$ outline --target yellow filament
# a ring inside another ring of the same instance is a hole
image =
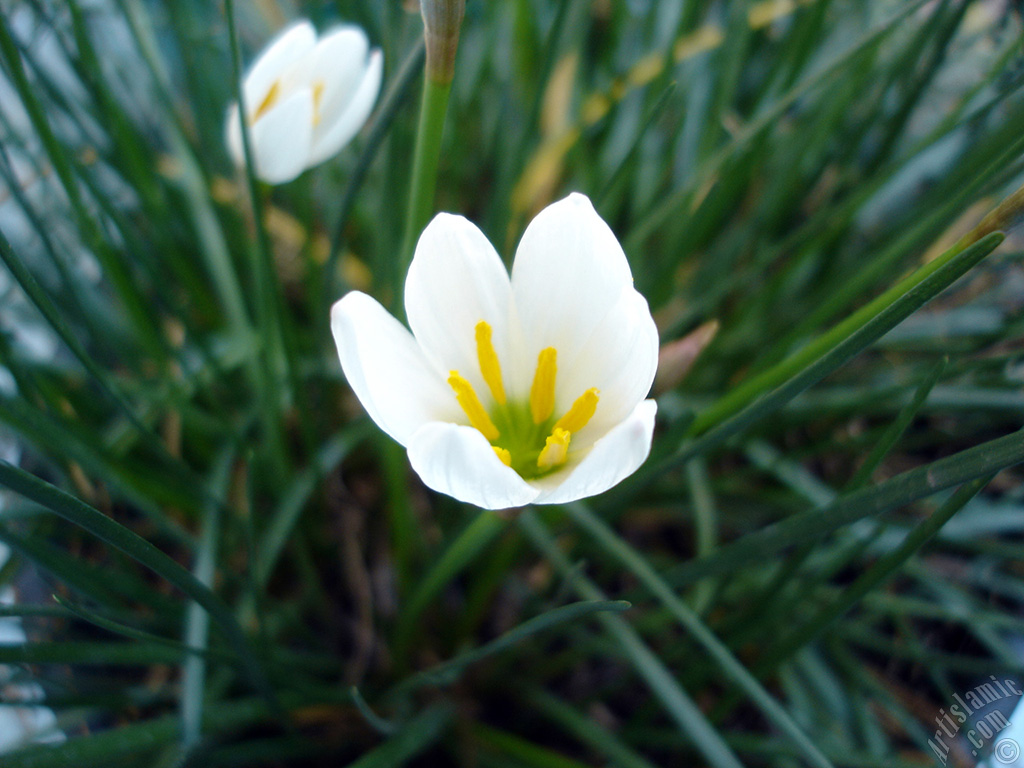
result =
[[[556,429],[560,428],[572,433],[576,433],[586,425],[595,413],[599,398],[599,391],[595,388],[590,388],[577,398],[569,410],[555,424]]]
[[[480,320],[475,327],[475,335],[478,359],[481,373],[491,392],[496,402],[500,405],[506,405],[506,395],[503,384],[501,369],[498,357],[492,342],[492,328],[486,321]]]
[[[495,441],[500,434],[484,408],[471,384],[456,371],[452,370],[447,381],[454,391],[458,402],[469,419],[471,425],[483,434],[488,441]]]
[[[280,85],[279,81],[274,81],[267,93],[255,111],[252,118],[252,122],[259,120],[262,116],[272,108],[277,101],[280,93]]]
[[[554,408],[555,388],[555,383],[557,367],[556,363],[557,353],[553,347],[549,347],[542,350],[538,357],[538,363],[530,393],[530,405],[533,420],[535,424],[541,424],[550,418]]]
[[[537,466],[544,471],[559,465],[566,461],[571,435],[567,430],[555,427],[551,435],[546,438],[546,442],[537,460]]]
[[[320,124],[321,118],[321,114],[320,110],[322,97],[325,88],[325,84],[321,81],[314,83],[312,95],[313,99],[313,118],[312,122],[314,127]]]
[[[493,446],[493,450],[500,460],[507,466],[511,467],[511,454],[509,450],[497,446]]]

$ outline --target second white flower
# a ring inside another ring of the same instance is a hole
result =
[[[319,39],[310,21],[302,20],[290,26],[278,35],[250,67],[243,80],[243,91],[256,175],[266,182],[276,184],[292,180],[304,170],[330,158],[352,139],[368,118],[380,90],[383,62],[381,50],[370,51],[365,33],[357,26],[339,26]],[[229,110],[226,141],[235,164],[245,165],[239,105],[235,104]]]

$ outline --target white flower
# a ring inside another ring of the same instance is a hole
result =
[[[383,63],[380,49],[370,50],[365,33],[356,26],[338,26],[317,40],[316,32],[309,20],[301,20],[282,31],[249,68],[242,84],[256,175],[268,183],[281,183],[292,180],[304,170],[332,157],[358,132],[370,114],[380,89]],[[237,165],[245,164],[238,104],[232,104],[227,119],[227,147]]]
[[[511,278],[493,247],[477,227],[459,215],[438,214],[421,234],[405,284],[405,306],[412,334],[371,297],[359,292],[349,293],[332,307],[332,329],[346,379],[373,420],[395,440],[407,447],[411,465],[428,487],[484,508],[501,509],[535,503],[564,503],[603,492],[637,470],[650,451],[656,408],[654,400],[645,400],[657,368],[658,334],[646,301],[634,288],[628,262],[615,236],[584,195],[573,194],[543,210],[529,225],[516,252]]]

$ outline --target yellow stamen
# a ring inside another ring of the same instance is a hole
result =
[[[566,430],[556,427],[550,436],[546,437],[546,443],[537,460],[537,466],[543,470],[548,470],[565,462],[571,437],[570,433]]]
[[[483,434],[488,441],[495,441],[500,434],[484,408],[471,384],[456,371],[452,370],[449,375],[448,382],[454,391],[458,402],[469,419],[471,425]]]
[[[274,81],[267,93],[253,114],[252,122],[259,120],[262,116],[272,108],[277,101],[280,94],[280,85],[279,81]]]
[[[494,451],[503,464],[510,467],[511,465],[511,454],[509,450],[502,448],[498,446],[493,446]]]
[[[594,415],[599,399],[599,391],[595,388],[590,388],[577,398],[569,410],[555,423],[555,429],[560,428],[575,433],[582,429]]]
[[[325,88],[325,84],[321,81],[319,81],[314,84],[312,93],[313,101],[313,117],[312,122],[314,127],[320,124],[321,118],[320,110],[322,97]]]
[[[555,388],[555,383],[557,367],[556,363],[557,353],[553,347],[549,347],[542,350],[538,357],[538,363],[530,394],[530,405],[533,420],[535,424],[541,424],[550,418],[554,408]]]
[[[501,369],[498,357],[492,342],[492,328],[486,321],[480,320],[475,327],[475,335],[478,359],[481,373],[491,392],[496,402],[500,405],[506,405],[506,395],[503,384]]]

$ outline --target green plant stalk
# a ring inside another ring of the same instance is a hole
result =
[[[242,142],[245,161],[245,176],[257,239],[253,269],[255,279],[256,315],[265,367],[260,367],[259,388],[260,410],[272,467],[282,477],[290,464],[277,413],[286,399],[279,395],[280,383],[291,380],[291,361],[286,347],[282,313],[278,299],[278,288],[272,253],[263,220],[261,199],[254,172],[255,165],[250,131],[247,121],[242,117]],[[248,115],[243,93],[239,43],[233,0],[225,0],[224,9],[228,30],[234,92],[241,116]]]
[[[396,638],[396,659],[406,661],[416,621],[429,603],[443,588],[475,559],[507,526],[508,520],[493,511],[481,511],[476,517],[453,541],[419,583],[418,587],[405,605],[400,617]]]
[[[932,261],[925,264],[799,350],[775,366],[735,387],[711,406],[697,415],[689,430],[690,436],[696,436],[738,412],[763,394],[776,388],[844,341],[886,309],[897,302],[901,297],[921,284],[973,244],[984,238],[979,234],[974,240],[966,237]]]
[[[399,294],[400,282],[412,255],[417,238],[432,216],[433,212],[442,137],[451,86],[451,82],[440,82],[433,79],[428,74],[425,78],[413,162],[412,179],[401,253],[400,269],[395,271],[395,296]]]
[[[348,287],[338,285],[338,267],[345,230],[358,193],[362,187],[371,165],[390,130],[395,118],[405,104],[417,75],[423,67],[425,48],[423,38],[419,38],[417,43],[406,57],[381,100],[376,116],[369,130],[365,145],[349,177],[339,202],[337,218],[334,222],[329,254],[324,267],[322,310],[327,317],[330,307],[339,297],[340,290]],[[324,331],[330,331],[325,322]]]

